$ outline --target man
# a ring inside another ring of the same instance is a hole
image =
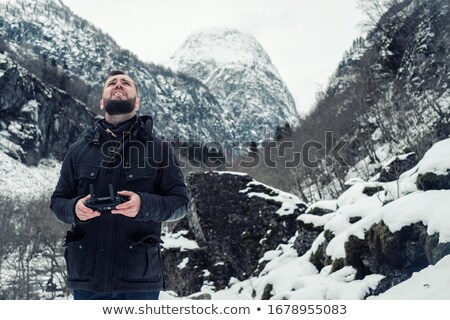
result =
[[[51,209],[59,220],[72,225],[65,238],[65,256],[67,267],[67,286],[74,291],[74,299],[157,299],[163,283],[163,265],[161,259],[160,248],[161,222],[181,219],[186,213],[188,201],[184,179],[168,143],[161,141],[152,135],[152,119],[147,116],[137,117],[136,112],[140,105],[136,83],[126,73],[116,70],[109,74],[104,85],[100,107],[105,113],[105,118],[99,121],[83,135],[79,141],[71,145],[62,165],[60,177],[51,199]],[[92,205],[92,201],[99,197],[108,199],[111,186],[121,198],[121,203],[115,206],[115,209],[98,211]],[[91,200],[90,190],[95,194]]]

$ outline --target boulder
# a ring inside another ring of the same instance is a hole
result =
[[[244,280],[257,272],[259,261],[266,251],[275,249],[279,244],[288,242],[297,232],[297,217],[307,209],[306,205],[296,197],[292,195],[257,182],[248,175],[222,172],[208,172],[204,173],[191,173],[188,178],[188,189],[191,197],[190,208],[187,218],[180,223],[174,228],[174,232],[182,230],[188,230],[185,237],[198,243],[198,249],[185,250],[173,248],[164,252],[165,259],[166,279],[181,264],[184,259],[188,258],[181,271],[177,271],[185,274],[180,278],[186,278],[189,274],[191,279],[188,289],[181,290],[171,287],[170,281],[166,281],[168,288],[184,295],[201,291],[202,286],[209,286],[217,290],[225,288],[232,277],[240,280]]]

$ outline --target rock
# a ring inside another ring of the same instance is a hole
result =
[[[356,278],[361,279],[370,274],[381,274],[385,276],[376,289],[373,294],[379,294],[387,290],[393,286],[409,278],[412,274],[426,267],[431,264],[434,264],[446,255],[450,254],[450,243],[438,243],[438,234],[427,235],[427,227],[420,222],[409,226],[404,227],[398,231],[392,233],[382,221],[373,225],[366,233],[364,241],[354,236],[350,236],[348,240],[345,244],[345,251],[346,253],[345,264],[350,265],[357,270]]]
[[[417,188],[424,191],[431,190],[440,190],[444,189],[449,190],[450,188],[450,169],[446,170],[449,172],[445,175],[438,175],[434,173],[430,172],[428,172],[424,174],[419,174],[416,181]]]
[[[415,166],[419,162],[415,153],[409,153],[404,155],[398,156],[392,159],[382,167],[377,181],[382,182],[388,182],[398,180],[401,174],[409,170]]]
[[[363,189],[362,193],[365,194],[370,197],[378,193],[379,192],[384,190],[385,189],[381,186],[367,186]]]
[[[20,66],[7,55],[0,53],[0,60],[4,62],[0,64],[0,84],[9,90],[4,90],[0,96],[0,109],[2,113],[2,125],[5,129],[0,132],[0,148],[8,155],[26,164],[31,165],[37,164],[41,158],[52,157],[62,160],[66,153],[70,144],[76,141],[86,127],[94,123],[94,114],[83,104],[64,92],[44,83]]]
[[[380,280],[376,288],[368,293],[365,298],[369,296],[375,296],[385,292],[394,286],[410,278],[411,275],[402,271],[398,270],[399,271],[395,270]]]
[[[194,294],[188,297],[191,299],[194,300],[211,300],[211,295],[208,293],[202,293],[200,294]]]
[[[185,290],[186,294],[198,292],[202,286],[206,284],[220,290],[228,286],[231,277],[243,280],[255,273],[258,269],[259,261],[266,251],[275,249],[280,243],[285,243],[296,234],[298,228],[296,218],[306,210],[306,205],[294,196],[256,182],[249,175],[211,172],[205,173],[191,173],[188,178],[188,185],[191,198],[190,209],[187,219],[190,237],[200,245],[199,249],[182,252],[174,249],[165,251],[165,264],[166,270],[171,270],[181,263],[184,258],[188,257],[188,261],[183,270],[184,274],[189,275],[193,279]],[[186,228],[186,223],[177,225],[174,231]],[[168,284],[169,289],[180,292],[173,288]]]
[[[298,234],[294,242],[293,246],[296,250],[299,256],[301,256],[307,252],[311,247],[312,244],[317,237],[322,231],[321,229],[301,228],[302,224],[299,224],[299,230],[301,230]]]
[[[272,298],[272,293],[273,287],[270,283],[265,286],[261,299],[262,300],[270,300],[271,296]]]

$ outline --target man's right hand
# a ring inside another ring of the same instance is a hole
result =
[[[85,196],[85,197],[78,200],[75,206],[75,213],[79,220],[84,221],[100,216],[100,212],[92,210],[86,206],[86,201],[90,199],[90,195]]]

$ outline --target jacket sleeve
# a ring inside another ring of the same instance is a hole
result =
[[[152,194],[144,192],[139,192],[141,199],[141,209],[135,219],[139,221],[155,221],[159,222],[166,221],[173,221],[181,219],[186,215],[188,203],[189,202],[183,175],[177,161],[170,148],[167,149],[162,153],[168,157],[164,162],[165,164],[158,170],[157,183],[158,194]]]
[[[75,204],[81,197],[77,195],[77,188],[76,181],[74,178],[74,173],[75,173],[72,156],[72,148],[70,148],[62,164],[59,180],[51,197],[51,202],[50,207],[52,211],[59,220],[65,223],[75,225],[76,221],[75,214]]]

